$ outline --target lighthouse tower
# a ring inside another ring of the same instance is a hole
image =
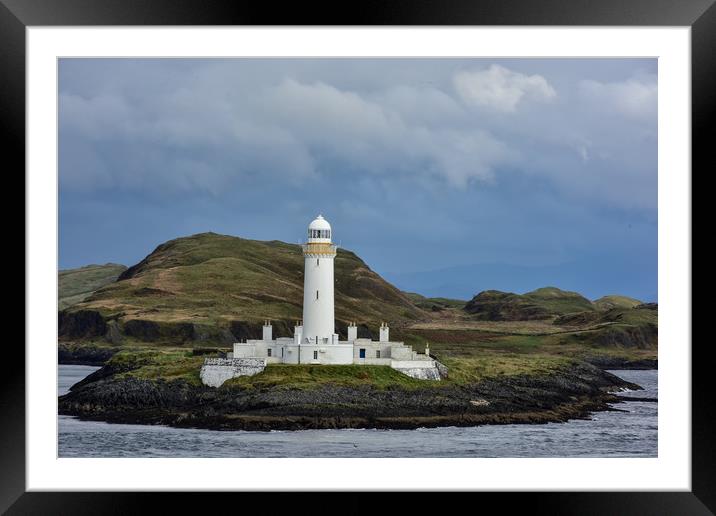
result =
[[[381,323],[379,341],[358,337],[358,323],[354,320],[347,325],[347,340],[340,342],[335,330],[334,309],[334,262],[338,246],[332,245],[332,226],[319,214],[309,225],[306,243],[302,246],[305,265],[303,311],[303,323],[296,322],[293,337],[273,337],[271,321],[265,320],[262,339],[247,339],[233,344],[233,351],[224,358],[211,357],[206,358],[199,377],[205,385],[217,387],[230,378],[259,374],[270,364],[331,365],[355,364],[381,366],[388,366],[414,378],[439,380],[444,372],[444,365],[439,369],[436,361],[430,356],[426,345],[426,353],[420,354],[404,343],[390,340],[388,322]]]
[[[304,286],[302,342],[319,346],[338,343],[338,335],[334,333],[334,259],[336,255],[336,246],[331,243],[331,225],[320,215],[308,225],[307,243],[303,245],[303,250],[305,265]]]

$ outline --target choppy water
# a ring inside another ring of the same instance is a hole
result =
[[[621,412],[596,412],[591,419],[536,425],[494,425],[460,428],[455,427],[409,430],[322,430],[258,432],[181,429],[159,426],[131,425],[81,421],[71,416],[59,416],[59,457],[657,457],[657,402],[629,402],[615,405]],[[657,398],[657,370],[641,371],[610,371],[625,379],[642,386],[646,390],[621,393],[626,397]],[[66,393],[70,386],[98,368],[89,366],[59,365],[58,395]]]

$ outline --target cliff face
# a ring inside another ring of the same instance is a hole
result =
[[[59,413],[107,421],[221,429],[266,430],[271,429],[344,428],[411,428],[437,426],[518,423],[541,423],[583,417],[590,411],[608,409],[607,403],[617,401],[607,390],[619,387],[640,388],[588,364],[579,364],[554,374],[541,376],[522,375],[488,380],[474,384],[405,389],[399,386],[380,388],[372,385],[348,386],[326,383],[311,389],[294,389],[234,385],[213,389],[185,380],[143,379],[120,374],[122,370],[105,367],[73,387],[70,393],[59,398]]]
[[[78,345],[71,343],[60,343],[58,346],[58,364],[72,364],[102,366],[118,351],[110,347],[101,347],[90,345]]]

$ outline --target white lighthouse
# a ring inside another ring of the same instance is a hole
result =
[[[233,344],[233,352],[227,353],[226,358],[214,357],[206,358],[200,374],[203,384],[215,387],[221,385],[225,380],[239,376],[258,374],[269,364],[328,364],[332,365],[355,364],[370,366],[388,366],[414,378],[439,380],[441,375],[436,362],[428,353],[419,354],[403,342],[390,341],[388,322],[381,322],[378,341],[358,336],[358,326],[355,321],[349,322],[347,329],[347,340],[339,342],[339,335],[335,333],[334,284],[334,262],[338,249],[332,242],[332,227],[323,216],[319,215],[308,226],[307,242],[302,246],[304,261],[303,323],[296,322],[293,336],[274,336],[270,319],[264,321],[261,339],[251,339]]]
[[[320,215],[308,225],[307,243],[303,245],[303,252],[305,265],[304,274],[303,318],[302,343],[318,345],[336,344],[339,336],[335,333],[334,306],[334,259],[336,255],[336,246],[331,243],[331,225]]]

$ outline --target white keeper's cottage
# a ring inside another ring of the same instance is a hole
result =
[[[335,329],[334,308],[334,262],[337,246],[332,243],[332,228],[326,219],[320,215],[308,226],[307,240],[303,247],[305,271],[304,276],[303,321],[295,326],[293,338],[273,338],[271,322],[264,322],[262,339],[233,344],[233,353],[229,353],[226,358],[207,358],[201,371],[201,378],[206,385],[219,386],[229,378],[261,372],[269,363],[300,364],[360,364],[389,366],[414,378],[438,380],[445,371],[444,367],[429,356],[429,350],[422,354],[416,352],[402,342],[390,341],[388,323],[381,323],[378,341],[358,337],[356,323],[349,324],[346,341],[340,341]]]

